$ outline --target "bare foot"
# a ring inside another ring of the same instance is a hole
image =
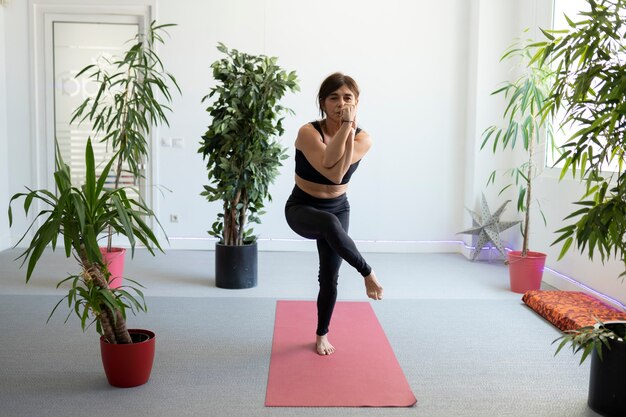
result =
[[[330,355],[334,353],[336,349],[332,346],[328,340],[327,335],[319,336],[318,334],[316,337],[316,349],[318,354],[321,355]]]
[[[365,277],[365,283],[367,296],[372,299],[377,300],[382,300],[383,296],[383,288],[378,281],[373,270],[369,275]]]

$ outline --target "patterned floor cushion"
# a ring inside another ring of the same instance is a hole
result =
[[[591,296],[582,292],[568,291],[553,291],[531,290],[526,292],[522,298],[522,301],[561,330],[572,330],[597,323],[594,317],[596,317],[602,321],[619,320],[626,320],[626,313],[606,304]]]

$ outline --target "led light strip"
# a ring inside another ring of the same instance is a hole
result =
[[[616,305],[621,307],[622,309],[626,310],[626,305],[617,300],[594,289],[572,278],[552,269],[548,267],[544,267],[544,270],[547,270],[556,275],[576,285],[581,287],[590,292]]]

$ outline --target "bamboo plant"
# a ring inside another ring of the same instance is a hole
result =
[[[198,151],[206,161],[210,185],[205,185],[202,194],[209,201],[223,201],[223,212],[213,224],[209,234],[219,238],[224,245],[241,245],[255,241],[249,223],[259,223],[265,199],[271,201],[269,186],[276,178],[281,161],[286,158],[285,150],[273,137],[283,135],[282,114],[293,112],[279,104],[279,100],[289,91],[299,91],[295,72],[288,73],[279,67],[275,57],[250,55],[227,47],[220,43],[217,49],[227,56],[212,64],[213,76],[218,83],[203,100],[215,99],[206,110],[212,118],[211,123],[203,137]]]
[[[114,72],[93,64],[82,69],[76,77],[86,74],[98,86],[96,96],[85,99],[74,111],[70,123],[89,121],[93,127],[93,135],[101,135],[101,141],[109,144],[113,152],[119,152],[114,172],[115,176],[115,188],[119,187],[125,165],[136,183],[143,175],[142,167],[148,157],[150,133],[152,127],[164,123],[169,126],[166,112],[171,110],[168,105],[172,100],[171,85],[181,92],[174,76],[166,71],[156,51],[157,43],[164,43],[162,32],[175,24],[158,25],[153,20],[146,36],[137,35],[135,43],[125,52],[123,57],[113,62]],[[112,228],[108,228],[108,237],[107,250],[111,252],[112,238]],[[160,92],[162,99],[158,98]]]
[[[611,350],[611,342],[615,341],[624,343],[626,340],[626,326],[613,323],[609,325],[599,321],[595,325],[587,326],[574,330],[566,331],[564,335],[556,339],[553,343],[560,342],[554,355],[557,355],[568,344],[574,354],[582,352],[580,363],[581,364],[595,351],[601,360],[603,359],[603,351]]]
[[[110,343],[132,343],[126,324],[126,310],[145,311],[146,307],[142,292],[137,287],[123,287],[113,290],[108,287],[109,273],[99,250],[98,237],[109,226],[116,232],[127,237],[133,252],[136,243],[141,242],[153,255],[155,249],[162,250],[153,232],[143,219],[154,216],[153,212],[141,202],[128,197],[126,188],[106,188],[105,183],[113,164],[122,157],[119,150],[97,176],[92,145],[89,138],[85,151],[86,177],[84,184],[78,187],[72,185],[70,167],[64,163],[57,144],[56,149],[56,170],[54,177],[57,193],[46,189],[34,190],[16,194],[11,198],[8,211],[9,225],[13,221],[12,203],[23,198],[25,215],[28,215],[35,201],[41,202],[44,206],[16,246],[24,240],[32,228],[39,224],[28,246],[20,256],[27,265],[26,282],[30,280],[44,250],[49,244],[54,252],[60,239],[67,257],[74,256],[81,268],[80,274],[61,279],[57,287],[67,282],[71,285],[67,295],[56,305],[50,316],[54,313],[59,305],[66,299],[70,310],[68,317],[74,311],[79,318],[84,331],[94,321],[98,332]]]
[[[558,108],[563,107],[561,124],[574,126],[574,132],[562,147],[563,154],[557,163],[562,162],[561,179],[569,174],[585,183],[585,190],[575,209],[565,220],[577,219],[572,223],[557,231],[559,237],[554,243],[562,243],[561,259],[574,242],[582,254],[586,252],[591,260],[597,252],[603,262],[612,257],[619,258],[624,264],[624,271],[620,276],[626,276],[626,173],[625,169],[626,129],[626,47],[624,41],[626,34],[626,0],[587,0],[590,10],[580,12],[581,20],[576,23],[566,16],[570,29],[565,31],[545,31],[547,40],[541,44],[537,54],[538,59],[549,63],[557,68],[555,81],[545,109],[546,113],[556,117]]]
[[[573,222],[556,231],[558,237],[553,244],[562,244],[559,260],[575,245],[580,253],[586,253],[591,261],[598,252],[602,263],[614,257],[624,263],[624,271],[619,275],[623,280],[626,275],[626,175],[625,169],[626,129],[626,32],[626,0],[587,0],[588,9],[580,12],[578,22],[565,15],[569,28],[565,30],[544,30],[546,41],[539,43],[535,58],[556,68],[555,80],[544,109],[545,113],[562,125],[573,127],[573,132],[562,146],[562,154],[557,164],[562,163],[561,180],[569,174],[584,185],[582,196],[565,220]],[[602,358],[603,345],[609,349],[608,340],[624,343],[626,335],[626,323],[611,324],[610,330],[601,322],[597,326],[578,329],[564,335],[557,351],[569,342],[574,351],[583,351],[581,362],[594,350]]]
[[[542,112],[553,78],[553,73],[549,67],[533,59],[533,42],[529,40],[520,40],[509,46],[500,61],[514,62],[521,71],[521,75],[513,81],[506,81],[503,86],[492,93],[492,95],[504,94],[506,105],[503,115],[504,125],[492,125],[483,132],[482,150],[490,141],[494,155],[499,150],[513,150],[520,146],[525,154],[525,161],[520,165],[509,170],[504,174],[510,177],[510,182],[500,190],[500,195],[512,186],[517,187],[517,211],[524,214],[521,225],[522,245],[522,257],[526,256],[529,250],[530,208],[533,201],[533,180],[539,175],[541,164],[536,161],[537,149],[545,139],[549,143],[553,142],[551,123]],[[496,182],[496,170],[490,174],[487,184]]]

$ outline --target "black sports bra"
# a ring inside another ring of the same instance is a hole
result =
[[[295,167],[295,171],[298,176],[305,180],[315,183],[327,185],[337,185],[323,175],[312,166],[302,151],[296,148],[295,159],[296,164]],[[351,165],[339,184],[347,184],[349,181],[352,175],[356,170],[360,161],[357,161]],[[321,139],[323,142],[323,133],[319,121],[315,121],[310,123],[321,135]],[[355,135],[359,133],[361,129],[357,127]]]

